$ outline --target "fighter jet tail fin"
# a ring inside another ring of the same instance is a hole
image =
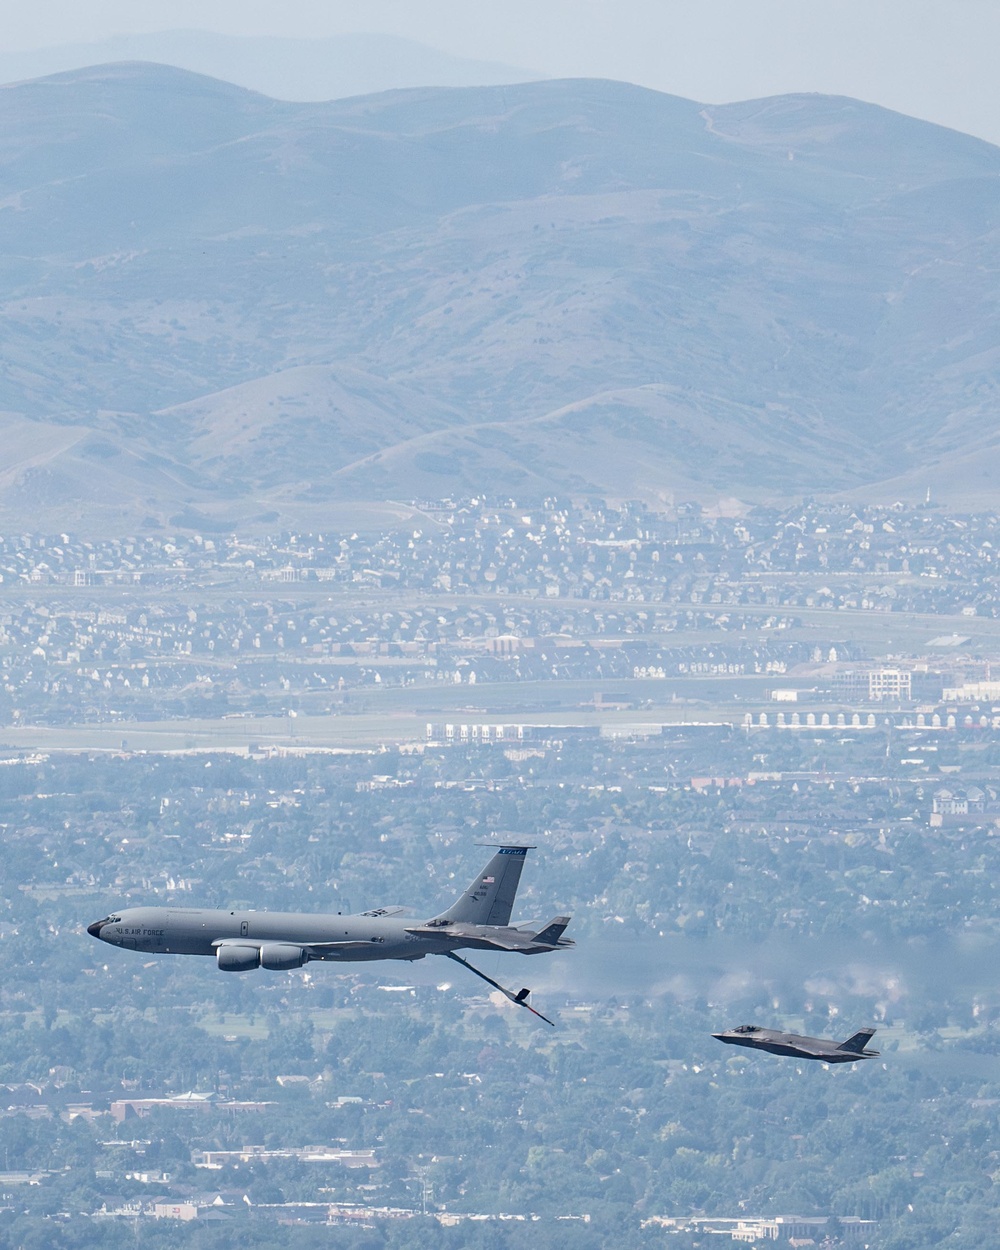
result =
[[[859,1031],[838,1046],[837,1050],[860,1054],[864,1053],[866,1046],[876,1031],[874,1028],[867,1028]]]
[[[558,946],[569,923],[571,918],[567,916],[561,916],[556,918],[540,931],[534,935],[534,942],[547,945]]]
[[[499,846],[488,864],[450,908],[434,919],[438,921],[449,921],[481,925],[506,926],[509,922],[522,870],[529,846]]]

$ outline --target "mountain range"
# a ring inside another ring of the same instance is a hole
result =
[[[272,36],[236,36],[213,31],[176,29],[139,34],[119,35],[98,41],[63,44],[22,51],[0,50],[0,83],[12,83],[102,64],[135,61],[158,63],[213,77],[283,100],[319,101],[418,86],[482,86],[540,79],[546,75],[513,66],[458,57],[409,39],[381,33],[352,33],[312,39]]]
[[[997,399],[1000,148],[851,99],[798,95],[713,107],[615,82],[580,80],[398,91],[319,104],[283,102],[183,70],[129,62],[0,87],[0,430],[0,524],[31,528],[320,524],[333,511],[367,503],[490,491],[528,500],[554,493],[707,503],[830,493],[870,499],[932,495],[955,505],[998,503]]]

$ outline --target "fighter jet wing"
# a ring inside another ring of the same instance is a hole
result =
[[[371,950],[377,942],[370,940],[344,940],[346,941],[297,943],[293,945],[300,945],[314,958],[320,959],[325,954],[347,953],[352,951]]]
[[[796,1052],[805,1057],[825,1060],[829,1058],[831,1054],[831,1049],[826,1047],[816,1046],[807,1044],[800,1041],[796,1041],[791,1044]]]
[[[446,925],[423,924],[405,928],[407,933],[423,937],[455,939],[461,941],[462,945],[479,949],[518,952],[530,950],[533,945],[535,936],[510,927],[492,927],[454,922]]]

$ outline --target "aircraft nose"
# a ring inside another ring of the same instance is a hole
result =
[[[87,926],[87,930],[88,934],[95,938],[100,939],[101,935],[101,930],[105,921],[99,920]]]

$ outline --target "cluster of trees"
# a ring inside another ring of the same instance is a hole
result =
[[[227,1214],[249,1230],[270,1216],[258,1204],[318,1200],[319,1190],[343,1202],[360,1198],[353,1174],[294,1160],[241,1164],[208,1174],[191,1167],[192,1148],[236,1148],[251,1140],[272,1148],[333,1140],[376,1149],[381,1166],[362,1180],[376,1185],[377,1203],[419,1208],[423,1182],[430,1186],[432,1207],[488,1213],[537,1213],[534,1245],[554,1246],[558,1216],[589,1214],[578,1244],[643,1245],[642,1219],[660,1214],[851,1214],[881,1221],[878,1244],[898,1250],[929,1245],[946,1233],[950,1244],[973,1247],[992,1211],[1000,1080],[943,1072],[916,1057],[887,1053],[885,1061],[837,1070],[724,1050],[707,1038],[712,1013],[661,999],[595,1009],[564,1021],[558,1034],[538,1034],[530,1024],[474,1005],[460,1018],[417,1003],[322,1013],[291,997],[289,1020],[271,1019],[269,1036],[241,1041],[222,1068],[220,1052],[193,1017],[177,1021],[169,1009],[140,1018],[123,1006],[96,1020],[83,1012],[61,1027],[80,1042],[77,1074],[91,1062],[83,1048],[83,1033],[93,1028],[112,1067],[143,1053],[149,1075],[161,1064],[166,1082],[181,1076],[274,1100],[266,1111],[236,1114],[167,1111],[117,1127],[11,1115],[3,1120],[5,1147],[21,1167],[65,1168],[42,1184],[11,1191],[5,1221],[19,1230],[65,1220],[52,1245],[116,1245],[122,1221],[92,1217],[103,1206],[162,1195],[222,1191],[234,1204],[244,1192],[254,1205]],[[315,1088],[282,1089],[267,1073],[286,1059],[322,1079]],[[405,1229],[379,1225],[377,1245],[408,1245],[422,1221]],[[157,1188],[126,1179],[129,1172],[160,1169],[170,1174],[170,1185]],[[187,1052],[187,1070],[169,1061],[156,1032]],[[491,1240],[476,1244],[518,1246],[522,1239],[505,1227]],[[337,1108],[331,1094],[346,1088],[365,1101]],[[206,1233],[189,1229],[184,1244],[203,1245]],[[296,1035],[290,1047],[277,1036],[287,1028]]]

